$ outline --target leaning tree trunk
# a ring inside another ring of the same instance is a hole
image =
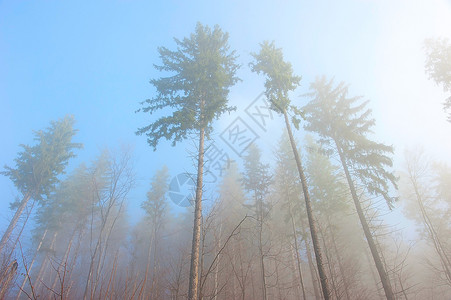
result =
[[[44,240],[47,234],[48,230],[47,228],[46,228],[37,247],[36,251],[30,264],[28,267],[28,268],[21,285],[19,288],[18,293],[16,297],[16,300],[19,300],[22,292],[23,292],[26,283],[29,279],[30,274],[35,261],[37,256],[38,255]]]
[[[28,202],[31,198],[31,193],[27,193],[23,198],[20,204],[15,213],[13,218],[10,223],[7,229],[3,235],[1,240],[0,243],[0,253],[2,253],[3,248],[4,248],[8,241],[16,225]]]
[[[331,236],[332,243],[336,258],[338,263],[339,269],[343,282],[344,289],[346,297],[347,300],[351,300],[349,289],[349,285],[348,280],[345,274],[344,267],[343,265],[341,256],[338,250],[338,249],[335,237],[335,233],[333,232],[331,223],[328,217],[328,225]]]
[[[32,211],[36,202],[37,201],[33,201],[30,208],[27,208],[27,210],[25,220],[24,220],[20,230],[14,242],[12,243],[11,248],[9,252],[9,254],[6,260],[6,262],[9,262],[13,254],[16,247],[19,242],[21,236],[25,228]]]
[[[389,281],[388,275],[385,270],[374,240],[372,235],[356,192],[356,190],[349,171],[342,149],[337,141],[335,142],[338,152],[345,174],[357,212],[359,218],[366,238],[374,261],[375,265],[380,277],[387,300],[394,300],[395,298],[392,288]]]
[[[50,258],[48,257],[49,255],[47,252],[41,263],[40,269],[36,278],[35,277],[34,290],[39,291],[42,284],[43,284],[47,270],[47,268]],[[58,231],[55,231],[53,235],[51,243],[48,252],[50,252],[54,251],[54,248],[56,240],[58,236]]]
[[[313,247],[316,259],[318,270],[319,275],[324,298],[326,300],[330,299],[330,290],[327,279],[323,264],[321,249],[318,238],[317,231],[313,215],[307,184],[302,165],[295,143],[288,118],[287,112],[284,110],[283,112],[286,126],[290,140],[291,145],[297,166],[302,185],[304,196],[306,208],[310,231],[312,239]]]
[[[0,299],[4,299],[5,295],[8,293],[10,285],[17,272],[18,264],[16,260],[12,261],[7,268],[6,272],[1,280],[0,293]]]
[[[196,195],[195,198],[195,211],[193,232],[192,249],[190,266],[189,285],[188,300],[198,300],[198,290],[199,276],[198,272],[199,264],[199,256],[201,227],[202,207],[202,196],[203,180],[204,140],[205,128],[202,127],[200,130],[199,143],[199,150],[197,173]],[[202,105],[201,106],[201,113],[202,111]]]
[[[76,234],[77,229],[75,229],[72,234],[70,238],[69,242],[67,246],[63,257],[60,264],[56,267],[56,272],[51,289],[53,291],[55,291],[56,286],[59,280],[60,281],[61,279],[61,273],[60,275],[61,270],[64,272],[66,272],[68,258],[71,250],[73,241]],[[61,290],[61,294],[63,294],[63,290]]]

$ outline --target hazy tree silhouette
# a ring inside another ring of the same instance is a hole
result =
[[[182,40],[175,39],[177,50],[172,51],[164,47],[158,49],[163,65],[155,66],[157,70],[171,73],[170,76],[150,80],[151,84],[157,89],[157,95],[153,98],[142,102],[142,111],[150,114],[162,109],[168,109],[172,111],[172,115],[161,117],[147,126],[138,129],[137,134],[146,134],[148,142],[155,150],[160,138],[171,140],[173,145],[182,140],[187,138],[189,133],[195,133],[199,135],[197,166],[197,176],[195,200],[195,211],[189,285],[189,300],[198,298],[198,274],[202,203],[203,172],[204,158],[204,140],[212,130],[212,121],[223,113],[233,111],[233,107],[228,106],[228,100],[229,88],[239,80],[235,75],[237,68],[235,51],[230,51],[228,43],[228,34],[223,32],[218,26],[211,28],[198,23],[194,33]]]
[[[428,39],[425,43],[426,55],[427,55],[426,59],[425,68],[426,72],[429,76],[429,78],[435,81],[438,85],[442,85],[444,92],[451,92],[451,45],[447,39]],[[444,110],[448,112],[448,121],[451,122],[451,95],[443,102]]]
[[[333,81],[322,77],[311,84],[311,94],[313,98],[304,108],[307,120],[306,129],[317,133],[321,138],[321,142],[335,151],[339,156],[364,233],[368,243],[386,295],[387,299],[395,299],[389,278],[383,264],[375,242],[362,208],[356,188],[356,181],[360,182],[369,193],[383,196],[390,208],[393,204],[394,198],[388,195],[391,186],[396,187],[396,177],[390,172],[385,169],[392,166],[393,147],[375,142],[368,138],[376,121],[371,118],[371,110],[366,107],[368,101],[359,104],[360,97],[349,97],[347,87],[342,83],[334,87]]]
[[[330,292],[323,264],[321,249],[319,242],[308,189],[307,181],[305,177],[301,160],[294,140],[288,115],[289,112],[295,113],[291,120],[297,129],[300,121],[297,117],[300,113],[299,109],[292,105],[288,93],[296,89],[301,79],[300,77],[293,74],[293,70],[291,64],[284,61],[282,50],[275,47],[274,43],[265,42],[261,44],[260,52],[252,54],[256,62],[250,63],[251,69],[258,74],[262,74],[266,77],[265,86],[265,94],[270,102],[270,108],[284,116],[286,128],[289,136],[292,149],[296,162],[299,175],[301,180],[308,219],[318,270],[320,277],[323,294],[326,300],[330,298]]]
[[[58,175],[62,174],[68,163],[69,159],[75,156],[74,150],[82,147],[82,145],[77,143],[73,143],[72,139],[76,132],[73,126],[75,122],[73,116],[67,116],[60,120],[52,122],[50,126],[45,130],[41,130],[34,132],[35,140],[37,144],[33,146],[21,145],[23,149],[15,160],[16,165],[15,168],[7,166],[0,174],[8,176],[22,195],[22,199],[17,204],[17,209],[14,216],[9,225],[0,242],[0,254],[6,244],[27,204],[31,200],[40,201],[48,197],[58,182],[59,182]]]

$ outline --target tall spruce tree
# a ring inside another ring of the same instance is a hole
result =
[[[9,225],[0,242],[0,253],[1,253],[13,231],[28,202],[32,199],[35,201],[42,201],[46,199],[54,189],[56,185],[59,181],[58,176],[63,173],[68,163],[69,159],[75,156],[74,150],[82,147],[82,145],[77,143],[73,143],[72,139],[76,132],[73,126],[75,122],[73,116],[67,116],[62,119],[52,122],[50,126],[45,130],[34,131],[36,146],[21,145],[23,151],[19,152],[18,156],[15,160],[16,168],[5,166],[1,174],[10,178],[22,196],[14,216]]]
[[[141,110],[145,113],[152,114],[156,111],[163,109],[172,111],[171,115],[161,117],[147,126],[138,129],[137,135],[146,134],[148,143],[155,149],[161,138],[171,140],[173,145],[187,138],[188,134],[195,133],[199,135],[197,166],[197,177],[195,199],[195,210],[188,297],[190,300],[198,298],[198,275],[200,238],[202,207],[203,168],[204,162],[204,140],[212,130],[212,121],[223,113],[233,111],[233,107],[228,106],[228,99],[229,89],[239,80],[235,75],[238,68],[235,51],[231,51],[228,42],[228,34],[223,32],[218,25],[211,29],[198,23],[194,33],[182,40],[174,39],[178,50],[172,51],[164,47],[158,49],[163,65],[155,66],[157,70],[172,74],[167,77],[153,79],[149,82],[158,90],[156,96],[143,102]]]
[[[375,120],[371,118],[371,110],[367,108],[368,101],[359,103],[362,97],[348,97],[348,87],[341,83],[335,87],[333,81],[322,77],[311,84],[311,95],[313,99],[303,108],[308,122],[304,127],[308,130],[317,133],[320,137],[323,145],[328,146],[336,152],[340,159],[363,230],[369,246],[387,298],[391,300],[395,298],[388,275],[383,264],[367,220],[364,213],[357,193],[356,184],[361,183],[370,194],[383,196],[390,208],[391,208],[395,199],[388,194],[391,186],[397,188],[395,175],[386,169],[392,166],[393,147],[369,140],[368,135],[372,133],[371,128],[375,125]]]
[[[292,149],[296,162],[298,171],[301,181],[312,240],[323,293],[325,300],[330,299],[330,291],[324,269],[321,251],[309,194],[307,182],[301,160],[295,142],[292,132],[290,121],[288,117],[289,112],[294,114],[291,120],[297,129],[301,121],[296,117],[301,114],[299,109],[292,105],[289,96],[289,92],[294,90],[299,86],[301,78],[293,74],[293,70],[291,64],[284,61],[282,49],[275,47],[274,43],[264,42],[261,44],[260,52],[251,54],[255,58],[255,62],[250,63],[251,70],[258,74],[262,73],[266,77],[265,86],[265,95],[270,102],[270,108],[276,112],[283,115],[287,131],[289,136]]]

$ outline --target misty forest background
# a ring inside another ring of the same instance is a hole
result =
[[[188,33],[153,47],[156,54],[148,99],[130,99],[137,111],[116,111],[115,118],[121,114],[139,118],[140,124],[129,133],[147,141],[148,157],[158,161],[159,168],[149,169],[145,179],[140,178],[134,147],[123,142],[83,156],[85,133],[78,129],[77,115],[69,114],[47,122],[44,128],[35,128],[28,140],[24,140],[13,157],[4,158],[1,174],[15,187],[13,198],[5,190],[2,201],[9,202],[10,212],[0,231],[0,299],[407,299],[451,299],[451,168],[447,159],[435,158],[419,144],[400,152],[377,134],[378,123],[371,108],[373,100],[353,92],[352,83],[319,74],[307,83],[302,73],[283,54],[292,50],[264,39],[251,50],[247,62],[240,57],[241,49],[233,47],[226,28],[198,23]],[[440,89],[443,126],[451,126],[451,41],[443,36],[421,40],[423,75]],[[262,93],[254,99],[239,99],[245,105],[235,105],[233,90],[236,85],[254,86],[256,81]],[[162,155],[168,145],[181,149],[176,155]],[[259,118],[255,124],[243,121],[244,116]]]

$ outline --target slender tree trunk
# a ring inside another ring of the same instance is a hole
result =
[[[83,299],[86,300],[88,296],[88,291],[90,288],[90,299],[92,299],[94,295],[93,290],[96,284],[95,282],[92,282],[94,269],[94,266],[97,255],[98,252],[103,250],[102,243],[104,232],[109,214],[109,210],[108,208],[106,215],[105,213],[105,218],[102,222],[100,232],[94,249],[94,253],[91,255],[91,259],[87,278],[84,293]],[[101,262],[102,256],[100,255],[99,254],[98,262],[97,267]],[[92,226],[92,222],[91,225]]]
[[[48,229],[47,228],[44,232],[42,237],[37,247],[36,251],[30,264],[27,271],[29,271],[25,275],[16,297],[16,300],[20,300],[19,299],[27,281],[28,281],[28,277],[30,274],[36,258],[42,245],[48,231]]]
[[[335,141],[339,156],[345,173],[348,184],[350,188],[352,197],[366,238],[374,261],[382,284],[384,289],[385,295],[388,300],[394,300],[395,298],[388,276],[385,270],[369,227],[368,223],[363,212],[360,202],[358,198],[354,184],[350,175],[346,161],[342,149],[337,141]]]
[[[218,296],[219,286],[218,276],[220,267],[221,258],[221,254],[218,254],[217,265],[215,269],[214,278],[214,289],[213,300],[217,300]],[[222,222],[219,226],[219,236],[217,239],[215,247],[217,252],[221,249],[222,245],[221,244],[222,224]]]
[[[28,202],[31,198],[31,193],[27,193],[23,198],[12,219],[7,229],[3,235],[1,240],[0,243],[0,254],[2,253],[3,249],[7,243],[16,225]]]
[[[154,236],[153,235],[150,239],[149,244],[147,256],[147,260],[145,273],[143,281],[143,285],[142,285],[140,293],[138,297],[138,298],[143,299],[145,299],[146,295],[146,289],[148,277],[149,268],[151,260],[152,246]]]
[[[98,280],[100,272],[101,267],[103,264],[103,260],[106,249],[112,230],[117,219],[119,217],[122,206],[122,203],[114,220],[109,228],[107,228],[108,219],[109,219],[111,210],[115,203],[114,195],[114,191],[112,196],[107,201],[114,201],[109,203],[107,210],[102,221],[99,235],[96,244],[93,255],[91,257],[90,265],[87,278],[86,283],[83,299],[86,300],[88,296],[88,289],[90,289],[90,299],[93,299],[98,284]],[[96,265],[96,273],[93,281],[94,269],[95,260],[98,255],[98,261]],[[106,229],[107,229],[106,237],[104,242],[102,246],[102,243],[104,238],[104,234]],[[92,227],[92,221],[91,224]]]
[[[46,254],[44,258],[37,276],[35,280],[35,284],[34,284],[36,292],[37,291],[38,291],[40,287],[44,280],[43,279],[43,274],[45,271],[47,267],[49,259],[48,258],[48,254]],[[54,250],[54,245],[59,232],[55,231],[54,233],[50,247],[50,251]]]
[[[259,236],[258,243],[260,260],[261,272],[262,288],[263,296],[263,300],[267,300],[267,290],[266,286],[265,267],[264,260],[263,245],[262,241],[263,221],[263,208],[262,199],[256,199],[257,203],[258,210],[257,214],[258,214],[259,221],[258,236]]]
[[[430,237],[433,241],[434,247],[438,255],[442,265],[444,269],[444,272],[449,283],[451,283],[451,261],[447,255],[445,250],[435,228],[434,227],[424,206],[421,195],[419,193],[417,184],[410,178],[413,185],[417,200],[423,220],[423,222],[429,233]]]
[[[298,283],[299,280],[297,274],[297,266],[296,268],[297,262],[296,251],[294,246],[290,244],[290,248],[291,262],[289,265],[291,278],[291,282],[296,286],[294,294],[295,299],[301,299],[305,300],[306,299],[301,297],[301,288]]]
[[[265,273],[265,268],[264,259],[263,248],[261,238],[262,240],[262,234],[261,229],[260,227],[259,234],[259,253],[260,259],[261,271],[262,289],[263,295],[262,299],[266,300],[267,298],[266,280]]]
[[[115,257],[113,262],[113,266],[110,274],[110,278],[108,284],[107,289],[105,293],[105,299],[108,299],[109,292],[110,290],[110,286],[112,286],[113,282],[115,279],[117,267],[118,252],[120,251],[116,251]],[[114,296],[114,289],[112,292],[112,296]]]
[[[106,252],[109,245],[109,243],[112,231],[121,213],[122,208],[123,206],[123,202],[121,202],[118,211],[111,224],[107,227],[107,231],[105,241],[103,245],[101,245],[99,259],[99,261],[96,268],[96,273],[95,282],[93,282],[94,286],[91,294],[91,298],[93,298],[95,294],[97,287],[99,283],[99,279],[105,262],[106,256]],[[113,207],[113,205],[111,205],[108,210],[105,221],[105,225],[103,226],[106,226],[108,218],[111,210],[109,209]],[[115,199],[114,193],[111,197],[111,199]],[[116,200],[112,200],[115,202],[116,204]]]
[[[320,295],[320,291],[318,287],[317,280],[317,273],[316,269],[314,265],[311,251],[309,243],[307,239],[307,235],[304,228],[304,224],[301,224],[302,232],[302,233],[304,237],[304,241],[306,248],[307,257],[313,286],[314,290],[315,299],[318,300],[321,298]]]
[[[326,243],[326,237],[322,228],[322,226],[318,226],[324,248],[324,252],[329,272],[329,274],[331,281],[331,286],[336,298],[336,299],[340,299],[340,295],[338,289],[338,287],[336,281],[336,275],[334,271],[334,267],[332,263],[332,260],[330,256],[330,253],[328,245]]]
[[[333,248],[338,262],[339,268],[340,273],[342,278],[346,297],[347,300],[350,300],[349,286],[347,278],[345,275],[344,269],[338,249],[335,238],[335,235],[333,231],[329,219],[328,221],[328,225],[331,235]]]
[[[151,297],[154,299],[159,299],[157,284],[158,277],[157,274],[158,263],[157,258],[157,235],[158,233],[157,228],[157,224],[154,224],[154,242],[153,261],[153,271],[151,289]]]
[[[91,284],[92,278],[94,265],[96,257],[97,257],[97,252],[99,251],[102,235],[102,231],[104,230],[101,230],[100,234],[96,243],[95,250],[94,248],[94,253],[92,254],[89,268],[88,275],[86,281],[85,289],[83,299],[86,300],[88,297],[88,290],[91,289],[91,293],[90,294],[92,300],[92,286],[91,288],[92,282]]]
[[[199,273],[199,279],[198,296],[198,300],[202,300],[203,298],[203,284],[202,284],[204,276],[203,272],[204,270],[204,263],[205,247],[205,243],[207,231],[204,227],[203,219],[202,217],[201,224],[201,237],[200,246]]]
[[[239,269],[241,277],[237,276],[238,284],[240,285],[241,293],[241,299],[244,300],[246,295],[246,284],[247,276],[245,276],[245,272],[244,272],[242,251],[241,238],[240,239],[238,245],[238,251],[236,252],[239,255],[240,269]],[[250,268],[249,264],[248,267],[249,268]]]
[[[4,296],[7,295],[9,288],[11,282],[16,274],[18,265],[17,261],[14,260],[14,261],[9,264],[4,275],[1,279],[0,294],[0,299],[5,299]]]
[[[292,149],[296,162],[298,170],[302,185],[304,196],[306,208],[310,231],[312,239],[313,247],[316,259],[318,270],[319,275],[324,298],[326,300],[330,300],[330,290],[327,279],[323,264],[321,249],[318,238],[316,226],[312,210],[310,198],[306,180],[301,162],[295,142],[293,136],[287,113],[286,111],[283,111],[286,127],[289,136]]]
[[[290,206],[289,210],[291,221],[292,228],[293,232],[294,248],[294,249],[296,253],[297,269],[300,282],[300,284],[302,291],[303,298],[301,299],[306,299],[305,289],[304,285],[302,272],[300,255],[299,253],[299,249],[296,231],[296,226],[294,218],[292,213],[291,206]]]
[[[30,208],[28,210],[27,208],[26,217],[18,234],[12,246],[11,247],[11,252],[10,250],[7,260],[6,258],[6,262],[9,262],[13,254],[17,244],[18,243],[23,232],[25,228],[32,211],[36,202],[37,201],[33,201]]]
[[[21,235],[25,228],[28,220],[31,214],[31,212],[35,204],[35,201],[33,201],[31,206],[29,210],[27,211],[26,216],[26,217],[18,234],[9,252],[9,254],[5,261],[10,262],[12,256],[15,248],[20,239]],[[1,277],[4,278],[8,279],[12,279],[13,278],[9,276],[12,274],[10,269],[6,269],[4,274],[1,274]],[[9,282],[5,283],[4,283],[1,289],[0,294],[5,293],[9,286]],[[26,275],[24,279],[26,283],[27,276],[26,278]],[[1,296],[0,299],[3,299],[3,296]]]
[[[188,300],[198,300],[198,294],[199,272],[198,273],[199,263],[200,237],[201,231],[202,205],[203,174],[204,146],[204,139],[205,129],[201,127],[200,131],[199,142],[199,151],[197,173],[197,181],[196,188],[194,220],[193,235],[190,268],[189,283]],[[201,106],[201,112],[202,110],[202,105]]]
[[[78,258],[79,252],[81,246],[81,242],[83,238],[86,227],[84,226],[84,222],[79,223],[79,225],[80,226],[81,226],[80,232],[78,233],[77,244],[73,253],[71,261],[69,265],[69,269],[72,270],[74,270],[75,266],[76,263]],[[70,282],[74,282],[71,280],[73,273],[74,272],[70,272],[69,274],[68,281]],[[67,293],[70,294],[70,291],[72,287],[72,285],[71,284],[68,288]]]
[[[372,278],[374,282],[377,294],[379,299],[384,299],[384,295],[381,293],[381,289],[379,287],[379,282],[380,282],[377,278],[377,276],[374,271],[374,264],[372,263],[366,248],[365,247],[365,251],[364,251],[368,266],[371,272]]]
[[[76,234],[76,230],[74,230],[72,234],[67,247],[60,265],[57,266],[55,277],[52,285],[51,290],[55,291],[56,283],[57,285],[59,278],[60,280],[60,271],[63,264],[66,264],[70,251],[72,247],[73,240]]]

